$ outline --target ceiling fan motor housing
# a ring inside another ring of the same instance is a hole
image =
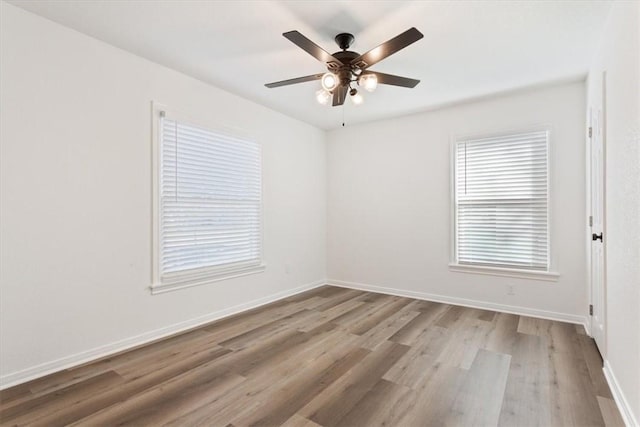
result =
[[[353,66],[350,64],[353,59],[358,57],[360,55],[356,52],[344,50],[335,53],[332,55],[342,63],[340,64],[327,63],[327,69],[338,76],[340,83],[340,85],[345,86],[351,82],[354,75],[353,71]]]

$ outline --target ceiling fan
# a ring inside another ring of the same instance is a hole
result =
[[[325,105],[332,99],[332,106],[343,105],[348,92],[355,104],[363,103],[363,99],[355,84],[371,92],[380,84],[384,84],[412,88],[419,84],[419,80],[371,71],[368,69],[373,65],[424,37],[415,27],[410,29],[363,54],[348,50],[356,38],[350,33],[340,33],[334,39],[342,51],[330,54],[319,46],[297,31],[284,32],[283,36],[320,61],[326,64],[328,72],[290,79],[266,84],[267,88],[273,88],[310,81],[321,80],[322,88],[315,94],[318,102]]]

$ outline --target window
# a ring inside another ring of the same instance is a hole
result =
[[[164,112],[158,112],[156,135],[156,215],[155,274],[153,288],[157,290],[166,290],[199,284],[264,270],[261,261],[262,251],[261,150],[259,145],[254,141],[222,131],[209,129],[179,120]]]
[[[458,140],[455,145],[454,162],[454,204],[455,264],[461,266],[491,267],[546,272],[550,269],[548,211],[548,149],[549,131],[542,130],[483,138]]]

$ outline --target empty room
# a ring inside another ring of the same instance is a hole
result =
[[[640,427],[640,0],[552,1],[0,0],[0,426],[284,426],[288,427],[557,426]]]

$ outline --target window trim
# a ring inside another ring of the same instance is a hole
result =
[[[449,163],[450,171],[449,177],[450,187],[450,261],[448,265],[449,272],[466,273],[549,281],[557,281],[561,275],[555,270],[557,265],[553,248],[552,238],[555,234],[552,220],[553,202],[552,184],[553,180],[553,166],[552,147],[554,134],[552,125],[545,123],[514,127],[493,131],[489,130],[479,132],[455,133],[450,135],[450,159]],[[463,140],[507,136],[519,133],[537,132],[535,131],[544,131],[548,132],[547,147],[547,236],[548,268],[544,270],[526,269],[506,266],[478,265],[462,263],[458,263],[456,245],[457,237],[455,173],[456,165],[455,161],[457,143]]]
[[[153,295],[234,278],[264,272],[266,268],[264,249],[265,245],[264,176],[264,161],[261,153],[260,160],[261,186],[260,211],[260,258],[258,262],[242,262],[227,264],[222,267],[206,267],[165,274],[165,281],[161,281],[160,262],[160,215],[161,211],[160,180],[160,156],[162,148],[160,138],[160,119],[162,112],[173,119],[205,128],[225,132],[255,141],[251,134],[242,129],[220,125],[208,119],[197,117],[170,109],[165,105],[152,100],[151,104],[152,126],[151,138],[152,176],[152,252],[152,271],[150,291]]]

